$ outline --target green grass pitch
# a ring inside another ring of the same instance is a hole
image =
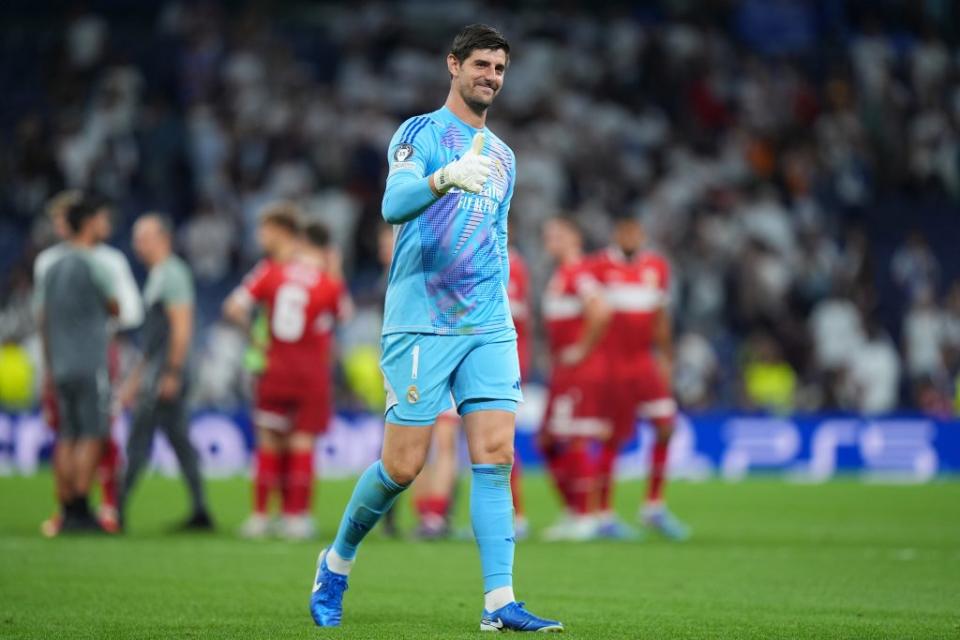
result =
[[[823,485],[792,485],[776,479],[755,479],[742,483],[676,484],[670,487],[672,505],[696,529],[693,540],[679,545],[652,538],[639,543],[548,544],[528,540],[517,545],[515,589],[536,613],[563,619],[572,638],[960,638],[960,484],[955,479],[924,486],[877,486],[846,479]],[[134,498],[128,533],[121,537],[40,539],[38,525],[51,509],[51,478],[0,478],[0,638],[221,638],[235,640],[250,638],[477,638],[481,602],[478,558],[472,542],[421,543],[389,540],[374,532],[362,547],[345,602],[345,627],[317,630],[308,616],[307,603],[316,552],[332,535],[352,482],[320,483],[316,502],[323,537],[316,543],[250,542],[237,539],[233,532],[246,514],[249,490],[245,480],[210,481],[211,502],[222,530],[212,535],[170,535],[164,531],[185,512],[185,495],[177,481],[147,478]],[[525,480],[533,525],[541,528],[555,517],[556,507],[543,478],[532,474]],[[643,485],[629,482],[619,489],[618,506],[625,517],[632,517]]]

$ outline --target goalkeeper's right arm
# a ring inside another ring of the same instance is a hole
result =
[[[419,178],[409,175],[399,174],[394,177],[385,192],[382,207],[382,214],[387,223],[400,224],[416,218],[430,204],[455,186],[465,191],[479,193],[490,174],[491,159],[481,154],[484,144],[484,135],[478,132],[474,137],[470,148],[463,157],[448,164],[427,177]]]

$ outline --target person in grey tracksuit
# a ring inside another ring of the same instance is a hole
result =
[[[127,467],[124,479],[120,514],[124,514],[132,489],[148,460],[155,431],[159,427],[167,437],[176,455],[190,492],[193,511],[182,527],[188,529],[210,529],[213,525],[207,508],[197,453],[189,439],[189,415],[187,401],[189,386],[189,352],[192,339],[195,298],[193,282],[189,268],[172,250],[172,238],[170,224],[161,215],[147,214],[138,219],[134,227],[134,250],[150,271],[144,289],[145,320],[142,333],[143,357],[121,391],[121,401],[128,406],[134,406],[127,446]]]

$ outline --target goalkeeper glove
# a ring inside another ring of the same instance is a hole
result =
[[[481,155],[484,144],[484,133],[477,133],[474,137],[470,148],[461,158],[450,163],[433,174],[433,182],[436,191],[442,195],[455,186],[465,191],[479,193],[490,174],[491,168],[491,158]]]

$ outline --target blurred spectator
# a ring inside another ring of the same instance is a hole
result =
[[[108,26],[105,20],[95,15],[88,13],[84,13],[73,18],[66,28],[66,40],[68,60],[71,67],[79,72],[92,68],[101,58],[104,52],[108,35]]]
[[[239,328],[227,322],[217,322],[211,327],[205,343],[197,356],[197,369],[198,373],[191,401],[200,406],[224,408],[228,410],[241,405],[254,386],[243,364],[247,338]]]
[[[843,399],[845,408],[869,415],[875,415],[893,411],[898,406],[901,369],[899,357],[892,340],[875,319],[869,319],[865,324],[865,341],[848,362],[843,375]]]
[[[856,111],[851,87],[846,81],[833,77],[826,86],[827,109],[816,125],[820,158],[826,169],[830,187],[841,204],[848,207],[862,206],[868,199],[871,185],[868,178],[863,125]]]
[[[945,315],[945,339],[944,358],[946,373],[946,392],[952,406],[953,415],[960,415],[960,279],[956,279],[952,284],[945,299],[944,307]]]
[[[844,367],[854,358],[866,340],[859,311],[853,301],[841,295],[834,295],[819,302],[814,308],[809,320],[814,349],[814,361],[817,368],[825,372],[835,371]]]
[[[744,394],[747,407],[765,409],[781,413],[787,413],[794,407],[795,395],[797,391],[797,374],[793,368],[784,358],[779,345],[770,335],[763,333],[753,335],[748,341],[742,365]]]
[[[777,190],[771,185],[765,184],[755,188],[752,195],[739,212],[738,218],[745,235],[773,251],[780,257],[789,258],[795,246],[794,227],[786,209],[779,200]]]
[[[725,232],[721,227],[725,224],[719,215],[703,214],[695,222],[692,229],[692,236],[685,251],[675,260],[680,266],[678,273],[682,279],[679,284],[681,303],[679,316],[683,318],[686,328],[697,330],[714,337],[718,334],[725,320],[724,316],[727,305],[727,269],[729,258],[724,254]]]
[[[36,323],[34,299],[28,272],[20,269],[16,269],[10,275],[6,295],[1,298],[3,304],[0,308],[0,342],[21,342],[33,335],[36,330]]]
[[[827,297],[830,293],[833,282],[840,272],[841,254],[832,238],[814,228],[806,231],[800,236],[798,249],[794,259],[797,291],[806,308]]]
[[[179,235],[179,243],[183,248],[184,252],[198,283],[208,284],[221,282],[229,273],[234,250],[234,240],[237,236],[236,226],[227,214],[217,210],[210,201],[201,201],[199,209],[181,228]]]
[[[948,322],[945,314],[936,303],[933,291],[928,288],[918,289],[909,310],[905,316],[903,330],[903,350],[906,361],[906,372],[911,379],[942,377],[945,373],[944,352],[947,346]]]
[[[941,268],[939,263],[924,235],[916,230],[911,232],[904,242],[897,249],[893,256],[891,263],[891,270],[894,281],[901,289],[908,301],[913,299],[925,291],[936,292]]]
[[[926,375],[913,379],[910,386],[912,404],[925,414],[945,419],[954,413],[954,381],[945,375],[935,377]]]
[[[791,288],[793,276],[788,261],[771,246],[760,240],[755,239],[747,242],[741,257],[736,275],[738,283],[736,305],[743,326],[748,327],[761,323],[777,321],[785,314],[787,303],[787,296]]]
[[[707,410],[715,404],[719,369],[718,358],[710,342],[701,334],[689,332],[681,335],[676,343],[674,359],[674,388],[678,401],[685,407],[695,410]]]
[[[49,143],[50,133],[48,125],[35,113],[23,117],[15,126],[11,159],[11,181],[9,197],[14,210],[25,216],[42,209],[46,201],[47,196],[58,188],[61,179],[54,155],[54,150]]]
[[[945,317],[945,330],[944,328],[946,346],[949,351],[956,351],[960,352],[960,277],[951,284],[945,299],[944,307]]]
[[[924,102],[935,97],[935,93],[942,88],[950,70],[951,63],[949,50],[933,29],[928,27],[922,37],[922,41],[915,46],[910,57],[910,64],[911,78],[920,100]]]
[[[869,238],[864,228],[858,224],[849,228],[846,233],[840,261],[840,271],[838,275],[838,282],[845,286],[863,291],[873,287],[874,273],[875,266]]]

